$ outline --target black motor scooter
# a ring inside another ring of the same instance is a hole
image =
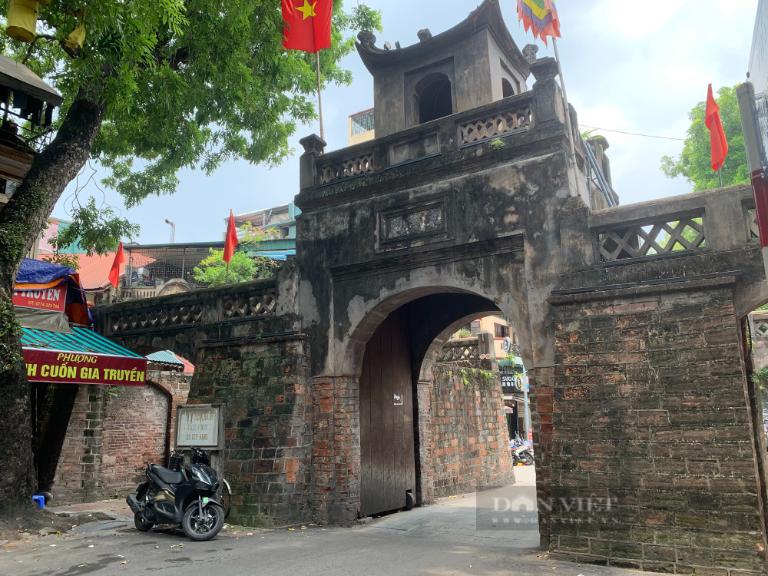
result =
[[[210,458],[206,452],[192,448],[192,464],[183,466],[183,456],[174,453],[170,460],[170,467],[166,468],[155,464],[148,464],[146,470],[147,481],[139,485],[135,496],[130,494],[126,500],[134,514],[134,525],[139,530],[145,532],[160,524],[179,524],[190,539],[198,541],[210,540],[216,536],[223,526],[227,512],[218,493],[222,488],[226,495],[231,495],[229,484],[223,479],[219,481],[217,473],[210,466]]]

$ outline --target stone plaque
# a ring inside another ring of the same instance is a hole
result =
[[[381,244],[390,247],[399,247],[403,245],[411,245],[414,241],[444,234],[446,230],[446,219],[444,202],[440,201],[424,205],[420,205],[383,213],[380,217],[380,224]]]
[[[221,407],[217,405],[186,405],[178,407],[177,422],[177,435],[176,448],[185,448],[193,447],[219,449],[221,442],[222,414]]]

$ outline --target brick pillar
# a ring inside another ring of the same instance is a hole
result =
[[[360,504],[360,482],[361,466],[360,443],[359,388],[357,378],[345,376],[321,376],[313,378],[313,413],[314,433],[312,467],[312,510],[316,521],[343,525],[353,522],[357,517]]]
[[[550,539],[551,529],[550,510],[546,504],[550,501],[552,494],[551,458],[553,427],[553,411],[554,367],[541,367],[532,369],[527,372],[530,386],[531,417],[532,421],[536,475],[537,496],[539,503],[539,521],[540,543],[542,548],[548,548]]]
[[[434,383],[432,380],[420,380],[417,384],[416,396],[417,400],[418,428],[417,448],[418,452],[418,464],[417,473],[419,477],[419,483],[417,495],[417,505],[431,504],[434,500],[434,464],[433,460],[434,444],[434,439],[432,431],[432,395]]]
[[[92,501],[100,497],[101,481],[100,477],[102,457],[103,421],[107,391],[106,387],[79,385],[77,394],[62,448],[51,491],[56,502],[60,504]]]

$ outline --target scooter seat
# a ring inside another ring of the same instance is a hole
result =
[[[184,480],[184,475],[180,472],[171,470],[155,464],[150,464],[150,471],[157,475],[162,481],[168,484],[181,484]]]

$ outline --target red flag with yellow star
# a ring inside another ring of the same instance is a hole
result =
[[[333,4],[333,0],[282,0],[282,12],[284,23],[283,46],[288,49],[295,49],[313,53],[331,46],[331,24]]]

